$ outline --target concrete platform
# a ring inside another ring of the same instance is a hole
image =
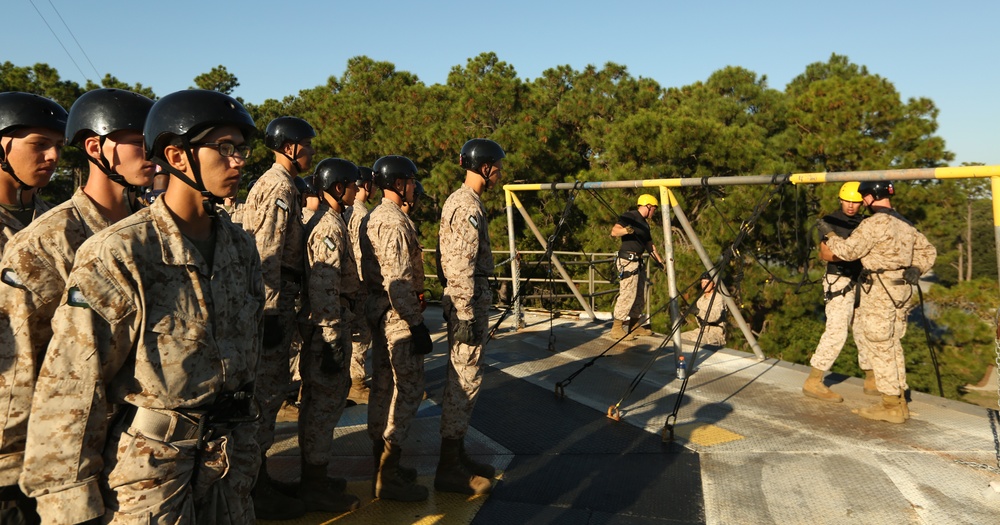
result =
[[[695,360],[687,347],[689,379],[679,406],[677,400],[683,382],[675,378],[673,347],[661,347],[663,336],[643,337],[618,346],[603,336],[609,325],[563,317],[550,322],[548,314],[528,314],[520,332],[505,327],[487,347],[484,387],[467,440],[470,453],[502,470],[491,495],[472,498],[436,493],[424,504],[394,504],[370,499],[371,461],[364,406],[349,408],[334,436],[338,459],[330,474],[349,478],[351,491],[363,499],[363,509],[344,516],[311,514],[298,523],[518,523],[627,524],[634,523],[787,524],[860,523],[979,524],[1000,522],[1000,484],[996,430],[984,408],[914,392],[910,420],[903,425],[866,421],[850,411],[873,403],[877,398],[863,394],[861,379],[828,376],[827,383],[846,399],[836,405],[804,397],[800,392],[809,368],[773,360],[759,361],[751,354],[728,349],[701,351]],[[439,443],[438,428],[446,351],[440,311],[432,307],[426,315],[438,348],[426,359],[428,397],[404,449],[404,463],[417,468],[425,485],[432,487]],[[290,480],[299,476],[295,422],[279,424],[279,440],[268,459],[276,478]],[[664,425],[677,406],[672,440],[664,441]],[[605,416],[616,405],[620,422]],[[551,335],[555,352],[548,351]]]

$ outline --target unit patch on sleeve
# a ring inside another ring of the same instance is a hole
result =
[[[67,293],[67,304],[76,307],[89,308],[90,306],[83,294],[78,287],[70,287]]]

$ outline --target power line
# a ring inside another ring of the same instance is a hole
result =
[[[66,53],[70,60],[86,80],[91,81],[82,70],[78,64],[69,52],[66,47],[59,38],[32,0],[28,0],[39,16],[43,21],[43,22]]]
[[[97,79],[101,78],[101,74],[94,65],[68,25],[52,2],[51,0],[48,0],[48,2],[59,18],[63,25],[71,36],[86,59],[94,71]]]

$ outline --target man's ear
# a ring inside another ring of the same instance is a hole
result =
[[[100,138],[96,135],[90,135],[83,141],[83,149],[85,154],[96,159],[99,159],[101,155]]]
[[[167,145],[164,150],[164,158],[169,165],[179,171],[183,172],[187,172],[187,157],[183,149],[174,145]]]

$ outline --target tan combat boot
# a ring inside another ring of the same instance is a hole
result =
[[[875,377],[873,370],[864,370],[865,374],[865,377],[863,390],[864,394],[869,395],[876,396],[881,395],[876,386]]]
[[[377,477],[380,460],[385,448],[385,440],[379,439],[373,446],[374,467],[373,478],[373,497],[375,496],[374,487],[374,482]],[[402,465],[397,465],[397,471],[402,479],[409,482],[416,482],[418,475],[418,471],[414,468],[406,467]]]
[[[348,401],[352,401],[357,405],[363,405],[368,404],[369,399],[370,389],[365,383],[363,379],[352,379],[352,384],[347,397]]]
[[[910,413],[906,399],[906,394],[904,390],[899,396],[900,400],[900,404],[904,418],[906,420],[910,419]]]
[[[890,396],[882,394],[880,402],[872,406],[853,410],[852,411],[864,418],[879,421],[884,421],[897,424],[901,424],[906,421],[900,401],[900,396]]]
[[[638,324],[638,320],[629,320],[629,332],[633,337],[646,336],[650,336],[654,334],[652,330]]]
[[[406,480],[400,474],[399,465],[401,450],[398,445],[386,444],[380,459],[375,481],[374,495],[378,498],[390,500],[411,502],[424,501],[428,498],[428,488]]]
[[[442,439],[441,452],[434,483],[435,490],[446,492],[452,492],[470,495],[490,493],[492,485],[489,479],[470,472],[461,462],[460,455],[462,439]]]
[[[843,401],[843,397],[829,389],[823,382],[824,371],[817,368],[813,367],[802,388],[802,393],[808,397],[835,403],[839,403]]]
[[[306,506],[301,500],[285,495],[275,487],[267,472],[266,465],[266,457],[260,467],[256,485],[252,492],[253,505],[257,519],[268,520],[289,520],[301,517],[306,514]]]
[[[316,511],[342,513],[353,511],[360,507],[360,499],[345,492],[344,487],[338,480],[331,478],[327,475],[327,465],[312,465],[302,461],[302,476],[298,496],[305,505],[307,511]]]
[[[627,335],[623,327],[623,321],[615,319],[611,330],[608,335],[611,339],[618,340],[622,339]]]
[[[492,465],[485,463],[480,463],[471,458],[466,452],[463,438],[460,442],[459,458],[461,463],[467,470],[476,475],[490,480],[494,479],[496,475],[496,470]]]

